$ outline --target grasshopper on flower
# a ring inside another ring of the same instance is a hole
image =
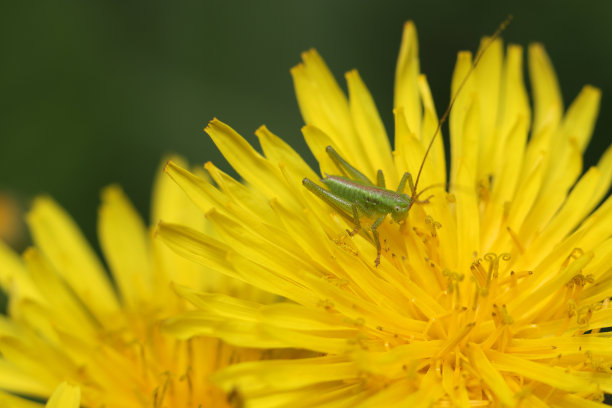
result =
[[[384,220],[387,214],[391,214],[392,219],[399,223],[404,222],[412,205],[416,200],[417,196],[414,189],[414,185],[411,175],[405,172],[396,191],[386,189],[384,176],[381,170],[378,171],[376,184],[372,183],[366,176],[348,163],[329,145],[326,150],[332,160],[344,175],[342,176],[328,175],[320,181],[330,189],[328,191],[307,178],[302,181],[304,186],[336,210],[351,215],[355,226],[353,230],[346,230],[351,237],[362,229],[360,218],[364,217],[375,220],[370,227],[377,250],[377,256],[375,262],[376,267],[380,264],[381,246],[377,229]],[[411,197],[403,192],[407,181],[411,191]]]
[[[341,214],[353,221],[354,225],[354,230],[347,230],[349,236],[353,236],[362,229],[360,218],[366,218],[375,220],[370,227],[377,252],[375,263],[376,268],[380,263],[381,249],[379,235],[377,229],[389,213],[395,222],[400,223],[405,222],[410,209],[414,203],[427,203],[428,199],[419,202],[418,197],[425,189],[418,193],[416,190],[426,159],[437,136],[440,132],[441,127],[448,117],[455,101],[461,90],[476,67],[482,56],[491,44],[496,40],[512,19],[510,15],[489,39],[487,44],[477,53],[469,70],[458,87],[447,108],[442,116],[426,150],[414,183],[411,175],[407,171],[402,178],[396,191],[386,189],[383,172],[378,170],[376,184],[342,158],[330,145],[325,150],[344,176],[326,174],[321,181],[329,190],[318,185],[306,177],[302,182],[305,187]],[[407,181],[412,195],[403,194]]]

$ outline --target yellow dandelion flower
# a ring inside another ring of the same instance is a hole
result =
[[[612,392],[612,338],[599,330],[612,325],[612,197],[603,201],[612,179],[612,149],[607,150],[598,164],[582,175],[582,154],[590,138],[598,111],[600,91],[587,85],[565,112],[552,66],[541,44],[530,45],[527,57],[534,103],[531,108],[523,78],[523,48],[493,40],[458,96],[450,117],[450,178],[447,184],[444,147],[438,137],[424,166],[420,186],[431,186],[429,201],[413,205],[404,224],[387,217],[378,228],[382,249],[380,266],[375,266],[376,251],[370,221],[360,220],[364,228],[351,238],[345,231],[355,227],[353,214],[342,213],[342,204],[332,208],[301,185],[303,180],[321,178],[285,143],[263,126],[256,131],[263,153],[258,152],[228,126],[214,119],[205,130],[245,182],[239,183],[208,162],[205,167],[214,184],[170,162],[165,170],[205,213],[216,235],[203,234],[184,226],[160,223],[160,234],[173,250],[216,270],[287,299],[270,305],[180,288],[181,294],[201,310],[168,320],[166,329],[183,339],[209,332],[233,344],[267,348],[304,348],[319,354],[310,358],[249,362],[224,369],[213,377],[224,389],[237,391],[251,407],[289,406],[293,407],[494,406],[557,407],[600,406],[604,392]],[[382,169],[387,185],[395,187],[405,171],[416,174],[439,121],[425,76],[420,74],[415,26],[410,22],[405,25],[395,81],[395,143],[393,151],[371,95],[355,70],[347,73],[348,99],[316,51],[303,53],[303,62],[292,70],[299,105],[306,123],[302,132],[324,175],[340,174],[325,148],[329,145],[370,180],[377,180],[377,170]],[[470,52],[459,53],[452,83],[453,95],[473,63]]]
[[[27,218],[35,246],[26,250],[22,259],[0,242],[0,283],[9,296],[8,315],[0,317],[0,406],[37,407],[42,405],[18,397],[21,396],[41,400],[50,398],[47,407],[174,407],[229,406],[225,394],[206,380],[210,373],[233,362],[260,358],[261,351],[231,347],[214,338],[201,337],[183,342],[160,331],[162,320],[190,307],[188,303],[177,297],[169,282],[261,300],[267,296],[177,256],[148,229],[120,189],[113,185],[103,191],[98,224],[100,242],[112,279],[69,216],[51,198],[37,198]],[[206,231],[205,218],[176,185],[164,176],[157,185],[153,203],[153,224],[161,219],[187,223],[196,230]]]

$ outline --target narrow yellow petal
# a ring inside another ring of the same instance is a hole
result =
[[[598,186],[590,197],[587,207],[592,208],[599,203],[609,190],[612,183],[612,145],[604,152],[597,165],[597,168],[600,173],[600,180]]]
[[[576,143],[582,154],[590,140],[595,126],[595,122],[598,115],[601,96],[601,91],[594,87],[588,85],[584,87],[568,109],[562,123],[562,131],[569,137],[571,141]]]
[[[386,177],[386,184],[392,188],[400,181],[396,177],[391,156],[391,150],[388,137],[376,106],[370,93],[356,70],[351,70],[346,75],[349,94],[349,102],[352,118],[367,158],[369,162],[366,175],[375,180],[377,170],[382,170]]]
[[[592,207],[585,205],[593,195],[600,182],[600,172],[594,166],[582,177],[574,187],[563,205],[545,228],[531,244],[525,253],[526,257],[530,258],[532,262],[536,264],[571,231],[592,211]]]
[[[478,91],[478,102],[479,104],[481,128],[482,129],[479,150],[480,151],[478,168],[479,170],[479,178],[487,174],[491,174],[497,163],[492,159],[497,153],[494,148],[498,137],[498,118],[504,117],[500,110],[500,104],[504,105],[500,96],[502,88],[503,49],[502,42],[499,38],[490,43],[491,38],[485,38],[481,40],[479,51],[482,55],[480,61],[475,69],[473,74],[476,80],[476,88]],[[506,79],[510,70],[506,64]],[[483,47],[488,47],[483,55]],[[508,99],[508,92],[505,99]]]
[[[262,224],[266,224],[279,225],[280,223],[275,220],[273,211],[270,207],[270,201],[262,194],[257,190],[244,185],[223,172],[210,162],[206,162],[205,167],[213,181],[217,184],[219,190],[209,185],[202,189],[203,193],[212,195],[215,206],[205,210],[205,214],[214,209],[226,213],[230,212],[235,215],[247,225],[260,229]]]
[[[541,188],[537,198],[524,222],[519,234],[521,241],[528,242],[536,235],[537,235],[556,213],[563,203],[567,193],[578,177],[580,173],[582,165],[582,157],[576,145],[561,141],[553,146],[564,153],[550,151],[547,156],[548,163],[556,162],[548,166],[543,175]],[[565,145],[566,148],[556,146]]]
[[[288,407],[303,408],[309,408],[313,407],[324,408],[351,408],[357,406],[364,398],[364,394],[369,394],[356,384],[334,383],[316,384],[312,386],[270,394],[254,394],[248,398],[248,406],[254,408]]]
[[[421,135],[421,107],[417,79],[420,71],[419,64],[417,34],[415,26],[412,21],[408,21],[404,26],[402,38],[395,76],[394,109],[403,108],[404,119],[410,131],[420,139]]]
[[[222,194],[206,180],[195,175],[181,167],[172,161],[169,161],[165,166],[164,171],[188,196],[201,211],[206,212],[215,207],[224,209],[226,201]]]
[[[33,207],[27,218],[35,243],[47,257],[57,272],[61,274],[82,301],[101,322],[105,321],[107,317],[118,310],[119,306],[116,295],[106,274],[100,262],[78,228],[66,213],[50,199],[45,197],[40,197],[33,202]]]
[[[365,399],[357,405],[361,408],[366,408],[387,407],[392,408],[406,406],[414,407],[418,405],[420,401],[410,405],[406,404],[406,399],[410,399],[410,396],[416,391],[415,387],[411,385],[409,381],[403,380],[402,381],[388,382],[383,389],[373,389]],[[431,406],[429,400],[421,406]]]
[[[0,407],[7,408],[42,408],[43,406],[42,404],[38,403],[28,400],[0,391]]]
[[[530,338],[523,338],[513,339],[506,351],[515,356],[527,359],[540,359],[555,358],[562,354],[563,356],[589,353],[594,356],[599,356],[608,358],[612,357],[612,349],[610,346],[610,339],[605,337],[600,337],[593,335],[581,335],[583,336],[563,337],[547,337],[528,339]]]
[[[81,392],[79,387],[65,382],[59,385],[56,389],[47,403],[45,408],[79,408],[80,404]]]
[[[454,193],[456,197],[457,207],[456,213],[457,225],[456,231],[457,235],[457,265],[460,270],[469,270],[470,266],[474,259],[474,254],[480,254],[479,221],[479,216],[477,199],[474,194],[470,191],[468,186],[473,185],[474,179],[473,169],[469,166],[467,162],[461,161],[456,180],[457,187]]]
[[[495,369],[506,372],[511,372],[549,385],[556,388],[570,392],[593,392],[599,389],[609,392],[612,390],[612,379],[603,373],[580,371],[576,371],[534,362],[496,351],[490,350],[486,353]]]
[[[283,166],[288,168],[292,175],[296,177],[293,181],[298,185],[303,177],[308,177],[314,180],[317,176],[310,168],[298,153],[294,150],[282,139],[268,130],[265,126],[261,126],[255,133],[259,140],[266,158],[278,166]]]
[[[172,156],[162,161],[163,164],[158,172],[154,182],[152,203],[151,208],[151,225],[155,225],[160,221],[179,223],[184,224],[196,229],[205,229],[205,218],[202,213],[198,208],[182,189],[165,172],[166,167],[173,168],[172,172],[177,172],[176,168],[188,168],[188,164],[180,157],[176,156]],[[195,177],[204,178],[203,170],[200,175],[196,173]]]
[[[424,377],[417,391],[406,396],[403,400],[402,406],[413,407],[424,407],[422,408],[430,407],[444,395],[444,390],[436,372],[437,370],[430,368]]]
[[[278,294],[285,297],[299,299],[310,304],[315,303],[313,296],[305,289],[297,290],[291,282],[278,277],[275,273],[247,259],[234,249],[221,242],[196,231],[182,226],[163,223],[158,224],[158,232],[166,244],[178,253],[206,267],[260,288],[265,291]]]
[[[327,146],[332,146],[335,150],[340,152],[342,151],[325,132],[313,125],[307,125],[301,128],[306,142],[319,164],[321,174],[335,174],[338,170],[333,162],[329,157],[325,150]]]
[[[153,285],[151,258],[149,243],[149,233],[142,220],[120,188],[115,185],[102,190],[102,203],[99,210],[98,224],[99,240],[122,299],[128,307],[136,307],[148,301],[152,295]]]
[[[12,294],[11,301],[15,301],[24,298],[28,298],[37,301],[42,301],[43,297],[34,284],[28,274],[19,256],[0,239],[0,265],[3,265],[0,269],[0,283],[4,291]]]
[[[163,330],[167,333],[184,340],[196,338],[202,336],[213,336],[220,339],[229,344],[239,347],[272,348],[282,348],[293,347],[278,339],[275,332],[271,330],[267,331],[262,330],[262,325],[254,321],[244,321],[233,319],[222,318],[213,316],[208,312],[198,311],[191,311],[165,320],[163,326]]]
[[[303,63],[295,67],[291,71],[298,102],[305,124],[317,127],[327,134],[332,140],[339,153],[345,157],[352,157],[357,168],[366,168],[365,153],[356,135],[355,127],[352,121],[347,98],[321,57],[315,50],[310,50],[302,54]]]
[[[205,130],[234,169],[249,183],[264,193],[269,198],[277,197],[289,204],[296,204],[295,200],[288,192],[282,181],[283,178],[278,168],[276,168],[264,158],[237,133],[231,128],[217,119],[213,119],[208,125]]]
[[[562,97],[555,71],[549,58],[542,44],[537,43],[529,46],[528,54],[529,53],[528,64],[534,103],[534,120],[532,133],[539,134],[544,127],[556,128],[560,122],[563,109],[563,104]],[[548,140],[542,140],[542,144],[548,145]]]
[[[48,378],[39,378],[38,373],[23,369],[19,366],[17,366],[2,359],[0,362],[0,386],[3,390],[23,395],[27,395],[37,397],[45,397],[49,395],[53,388],[48,383],[50,379],[46,376]]]
[[[459,166],[462,161],[467,157],[474,157],[474,154],[467,154],[462,150],[466,147],[471,150],[477,152],[479,136],[479,128],[476,128],[477,134],[466,133],[466,119],[468,112],[473,115],[477,115],[478,106],[474,104],[474,95],[473,88],[474,80],[471,76],[465,83],[463,87],[462,92],[458,94],[455,100],[454,107],[449,116],[449,124],[451,144],[451,163],[450,178],[451,186],[456,184],[456,179]],[[453,74],[452,85],[452,95],[457,94],[457,89],[464,80],[472,65],[472,58],[471,53],[467,52],[458,53],[457,60]],[[472,176],[475,180],[477,162],[473,162],[473,172]],[[471,137],[471,142],[464,141],[463,136]],[[460,187],[469,189],[472,183]],[[473,122],[469,130],[473,130],[476,123]]]
[[[163,161],[154,184],[151,213],[152,226],[161,221],[184,224],[198,231],[212,233],[212,226],[206,221],[205,216],[178,184],[168,176],[164,169],[178,164],[184,168],[188,165],[179,157],[173,156],[170,160],[177,160],[171,166],[168,159]],[[163,304],[168,304],[170,296],[174,296],[168,289],[168,282],[172,281],[201,288],[213,287],[214,278],[207,274],[202,267],[177,255],[162,242],[158,237],[154,236],[152,241],[153,263],[154,271],[152,278],[156,298]],[[200,177],[204,177],[204,171],[200,171]]]
[[[600,402],[587,399],[581,397],[573,394],[567,394],[555,393],[550,397],[549,402],[552,407],[565,408],[605,408],[610,406],[604,402]]]
[[[518,185],[521,181],[520,176],[528,130],[528,124],[523,117],[519,117],[516,122],[506,140],[506,153],[503,157],[504,166],[500,169],[500,173],[496,179],[490,197],[490,201],[487,205],[481,226],[481,235],[483,247],[487,248],[501,234],[506,234],[502,227],[504,219],[508,217],[508,204],[513,203],[513,198],[517,192],[516,190]]]
[[[331,381],[350,381],[355,379],[359,376],[359,372],[353,363],[338,357],[330,356],[292,360],[280,360],[245,363],[229,367],[213,375],[210,379],[224,389],[229,391],[236,388],[248,394],[265,390],[272,386],[274,390],[295,389],[309,385]]]
[[[442,130],[438,129],[439,121],[429,86],[425,75],[421,74],[418,78],[418,83],[421,99],[424,109],[424,113],[421,143],[426,150],[431,142],[431,138],[436,138],[428,155],[424,168],[423,182],[422,186],[426,186],[439,183],[444,184],[446,181],[446,164],[443,137]],[[431,162],[431,168],[428,168]]]
[[[410,129],[406,121],[403,107],[399,107],[394,110],[395,126],[395,137],[396,144],[394,153],[394,157],[398,170],[398,177],[402,176],[403,172],[410,172],[415,178],[424,156],[425,150],[415,134]],[[432,172],[425,170],[423,174],[423,183],[427,185],[432,182]],[[432,166],[427,161],[425,167]]]
[[[543,178],[544,168],[543,160],[540,160],[530,169],[525,173],[525,177],[519,181],[514,197],[510,203],[510,207],[508,211],[507,220],[507,226],[516,232],[521,228],[539,193]],[[508,235],[504,235],[503,239],[509,239]]]
[[[89,313],[83,309],[80,301],[70,289],[63,282],[57,272],[52,269],[47,260],[36,248],[29,248],[23,256],[33,280],[41,292],[45,292],[45,300],[40,302],[33,302],[37,311],[41,310],[48,315],[43,318],[39,316],[27,316],[34,322],[41,324],[47,323],[51,332],[48,336],[48,340],[57,336],[56,330],[64,330],[79,337],[88,339],[95,335],[98,326]],[[26,311],[23,305],[19,309],[21,313]]]
[[[556,274],[541,272],[536,269],[534,278],[526,282],[522,289],[521,293],[509,300],[508,303],[509,310],[514,314],[523,315],[523,319],[527,320],[532,312],[539,310],[534,306],[554,295],[557,289],[566,284],[584,268],[593,258],[593,252],[587,252],[565,267]]]
[[[481,375],[483,380],[505,406],[514,406],[516,402],[514,398],[513,393],[500,373],[500,372],[495,369],[478,344],[470,344],[468,347],[468,356],[476,371]]]

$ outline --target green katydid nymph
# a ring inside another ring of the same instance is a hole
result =
[[[509,16],[498,28],[476,55],[470,68],[457,89],[446,110],[441,118],[426,150],[415,181],[408,172],[404,173],[399,185],[395,191],[386,189],[383,172],[378,170],[376,184],[341,157],[331,146],[327,146],[326,151],[343,176],[325,174],[321,181],[328,189],[323,188],[306,177],[302,182],[305,187],[334,209],[353,222],[354,230],[346,230],[350,237],[362,230],[360,218],[365,218],[374,220],[370,227],[377,252],[375,266],[380,265],[381,245],[377,229],[389,214],[396,223],[403,223],[407,219],[410,209],[414,203],[427,203],[428,199],[419,201],[418,197],[424,190],[417,194],[417,187],[425,162],[442,125],[447,119],[457,97],[484,53],[488,48],[499,36],[511,20],[513,16]],[[404,193],[407,181],[411,192],[410,196]]]
[[[404,174],[396,191],[386,189],[383,172],[378,170],[376,186],[366,176],[348,163],[329,145],[326,150],[332,160],[345,176],[328,175],[320,181],[327,186],[329,190],[323,188],[307,178],[303,178],[303,185],[336,210],[352,216],[354,227],[352,231],[346,230],[351,237],[362,229],[359,218],[364,217],[375,220],[370,227],[377,250],[377,256],[375,262],[376,267],[380,264],[381,247],[377,229],[384,220],[387,214],[391,214],[392,219],[399,223],[405,220],[412,205],[417,198],[412,178],[408,172]],[[413,196],[403,193],[407,180]]]

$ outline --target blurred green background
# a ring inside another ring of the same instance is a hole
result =
[[[0,11],[0,88],[1,102],[0,135],[0,189],[14,193],[26,203],[38,193],[49,193],[71,213],[94,244],[99,189],[110,183],[120,183],[143,215],[148,218],[151,183],[162,157],[171,151],[184,155],[194,164],[211,160],[227,171],[228,167],[202,129],[211,118],[218,116],[254,143],[253,131],[263,123],[303,153],[314,164],[300,133],[301,121],[288,70],[300,60],[300,51],[316,47],[343,85],[343,72],[357,67],[379,106],[388,130],[392,133],[392,93],[395,64],[404,20],[415,20],[419,34],[422,71],[427,74],[440,113],[448,102],[451,72],[458,49],[476,49],[481,36],[489,34],[511,13],[516,17],[503,36],[508,41],[525,45],[533,41],[544,42],[556,68],[567,105],[587,82],[603,89],[602,110],[586,164],[593,164],[610,141],[612,80],[610,69],[612,61],[612,2],[602,0],[585,3],[572,2],[330,1],[118,1],[57,0],[52,2],[3,2]]]

